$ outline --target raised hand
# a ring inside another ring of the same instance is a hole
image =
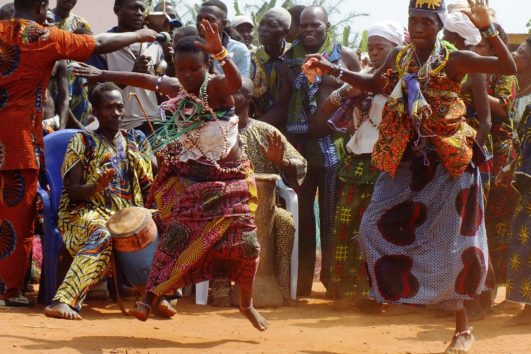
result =
[[[194,44],[199,48],[207,52],[212,54],[216,54],[220,53],[223,49],[220,36],[218,27],[216,23],[211,24],[208,20],[203,19],[199,25],[199,31],[201,35],[204,39],[206,43],[195,42]]]
[[[465,13],[469,18],[474,25],[480,30],[484,30],[488,28],[492,24],[492,20],[490,16],[489,5],[488,0],[467,0],[471,9],[462,9],[461,12]]]
[[[139,37],[138,42],[153,42],[156,40],[158,33],[152,30],[147,28],[144,28],[137,31],[136,32],[138,36]]]
[[[275,132],[267,137],[267,146],[260,144],[260,148],[262,152],[266,158],[268,160],[274,164],[279,167],[283,165],[284,158],[285,146],[280,135],[276,132]]]
[[[88,79],[91,81],[97,81],[103,79],[103,71],[95,67],[94,67],[82,62],[78,62],[77,64],[73,66],[72,72],[77,76],[83,77]]]

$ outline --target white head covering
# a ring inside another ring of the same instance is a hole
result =
[[[274,7],[267,11],[264,15],[264,16],[269,14],[274,16],[278,18],[279,22],[285,27],[283,28],[289,29],[291,26],[292,18],[290,13],[285,9],[281,7]]]
[[[446,22],[444,28],[450,32],[455,33],[462,37],[465,41],[465,45],[476,45],[480,43],[482,38],[480,32],[470,20],[468,16],[463,13],[459,11],[450,12]]]
[[[243,15],[238,15],[240,16],[235,16],[231,23],[233,27],[236,27],[242,24],[248,24],[252,26],[254,29],[254,24],[252,19],[250,17]]]
[[[387,20],[377,22],[368,28],[368,37],[375,36],[379,36],[384,38],[397,45],[402,45],[404,42],[405,29],[401,24],[395,21]]]

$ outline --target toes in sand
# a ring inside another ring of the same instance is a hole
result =
[[[252,325],[260,331],[264,331],[269,328],[269,324],[267,320],[253,307],[252,307],[248,309],[240,309],[240,311],[252,324]]]
[[[82,318],[77,312],[68,305],[63,303],[57,302],[59,303],[54,303],[50,305],[45,308],[44,312],[46,316],[55,318],[71,320],[81,320]]]

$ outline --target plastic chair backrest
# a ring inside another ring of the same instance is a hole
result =
[[[66,129],[55,132],[44,137],[45,162],[46,170],[46,176],[50,189],[50,194],[51,206],[53,215],[57,215],[63,184],[61,170],[68,144],[73,136],[81,130],[74,129]]]

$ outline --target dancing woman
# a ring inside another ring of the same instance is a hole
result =
[[[101,71],[83,64],[75,71],[79,75],[103,81],[110,81],[161,92],[173,98],[162,104],[162,109],[171,114],[172,118],[149,138],[161,166],[148,196],[148,205],[158,208],[161,221],[161,237],[155,254],[145,297],[130,313],[139,320],[146,321],[158,297],[172,293],[178,288],[217,278],[228,278],[240,285],[241,291],[240,310],[256,328],[262,331],[268,328],[269,324],[253,307],[252,296],[255,275],[258,263],[259,248],[254,217],[257,206],[257,194],[252,167],[239,143],[238,128],[238,117],[234,115],[234,101],[232,96],[241,86],[241,77],[227,50],[222,46],[216,25],[203,20],[199,26],[204,40],[199,37],[186,37],[175,45],[175,70],[177,78],[159,77],[135,73]],[[208,75],[209,53],[219,62],[224,71],[224,75]]]
[[[500,39],[493,25],[484,1],[469,1],[471,10],[463,10],[492,46],[496,56],[482,57],[470,51],[451,51],[437,38],[446,17],[445,1],[428,1],[412,0],[409,9],[408,27],[412,43],[405,47],[398,47],[389,54],[384,65],[372,75],[355,73],[333,65],[319,55],[309,55],[306,60],[307,67],[323,74],[333,75],[361,90],[375,93],[384,92],[391,94],[380,125],[379,138],[373,150],[373,165],[382,171],[376,183],[371,202],[364,215],[360,228],[360,239],[372,283],[371,295],[379,302],[441,305],[456,312],[456,329],[446,353],[468,352],[474,341],[463,304],[482,291],[487,273],[488,255],[480,175],[477,167],[481,160],[483,141],[475,142],[475,131],[465,121],[465,105],[459,96],[462,80],[467,73],[496,73],[510,75],[516,73],[516,66],[509,51]]]

